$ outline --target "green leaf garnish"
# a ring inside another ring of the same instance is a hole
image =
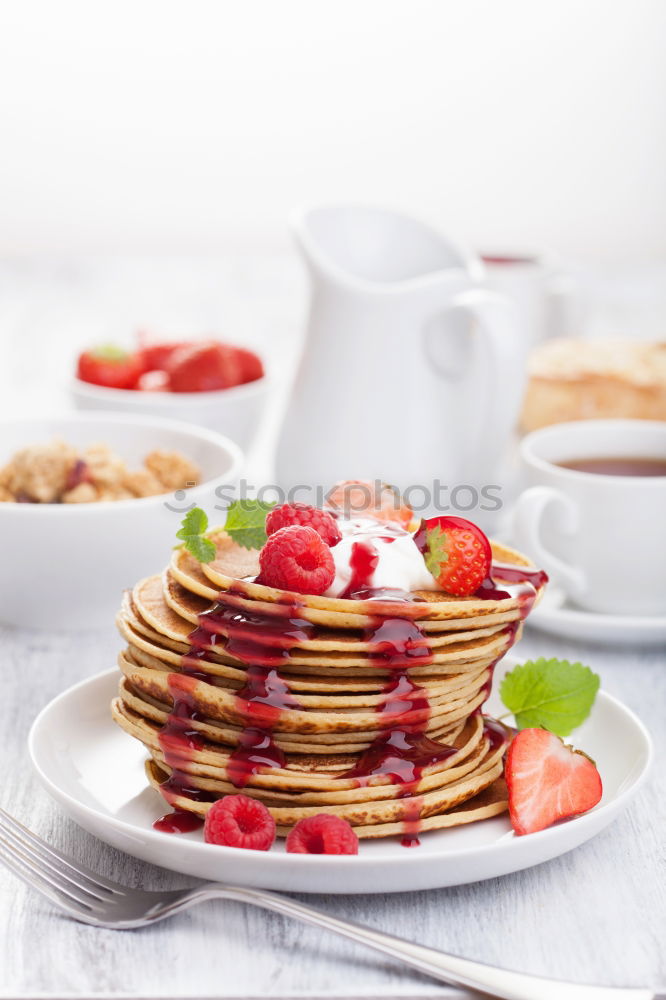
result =
[[[518,728],[544,728],[561,737],[567,736],[588,717],[600,685],[600,678],[589,668],[578,662],[574,663],[564,660],[540,658],[534,661],[529,660],[507,673],[500,686],[500,694],[504,704],[514,716]]]
[[[442,568],[449,559],[445,531],[438,525],[436,525],[426,530],[425,534],[426,544],[426,550],[424,554],[424,559],[428,570],[436,580],[439,576]]]
[[[208,563],[215,559],[216,553],[216,548],[213,542],[204,535],[208,527],[208,517],[203,509],[196,507],[188,511],[183,520],[182,526],[175,536],[183,541],[185,549],[200,562]]]
[[[265,525],[268,512],[274,508],[276,504],[252,499],[244,499],[233,502],[228,509],[225,530],[234,542],[247,549],[259,549],[265,544],[267,537]]]

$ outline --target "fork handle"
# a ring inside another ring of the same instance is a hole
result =
[[[655,994],[651,989],[605,987],[570,983],[542,978],[498,968],[452,955],[333,916],[292,899],[268,891],[208,883],[197,892],[197,900],[224,897],[247,903],[292,917],[305,923],[330,930],[357,943],[362,943],[427,975],[443,982],[473,989],[506,1000],[653,1000]]]

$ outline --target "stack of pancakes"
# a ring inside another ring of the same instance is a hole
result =
[[[389,592],[358,600],[294,594],[255,583],[259,552],[238,547],[223,531],[212,534],[218,555],[210,564],[200,564],[183,549],[176,550],[165,574],[141,581],[125,599],[116,622],[127,646],[118,659],[123,676],[111,710],[118,724],[148,748],[147,777],[173,808],[203,816],[217,798],[240,791],[262,801],[272,812],[281,836],[299,820],[324,811],[350,821],[359,837],[374,838],[452,826],[494,815],[506,809],[506,790],[501,776],[507,736],[480,711],[490,689],[493,667],[520,635],[521,621],[535,596],[533,587],[509,587],[489,598],[454,598],[442,592],[418,592],[408,596]],[[493,544],[494,560],[526,568],[530,563],[515,551]],[[501,569],[494,580],[502,588]]]

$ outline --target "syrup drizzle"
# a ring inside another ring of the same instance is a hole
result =
[[[369,588],[372,576],[376,568],[379,558],[379,553],[370,539],[352,542],[350,560],[351,575],[348,585],[340,595],[341,599],[352,599],[358,591]]]
[[[197,801],[214,801],[216,796],[193,787],[182,765],[206,744],[193,723],[202,720],[196,706],[196,683],[212,679],[198,664],[206,658],[207,648],[223,642],[225,651],[246,665],[246,683],[236,695],[236,709],[247,722],[228,761],[228,779],[240,789],[262,768],[286,766],[285,756],[273,740],[273,731],[283,711],[300,707],[277,670],[295,644],[316,636],[315,625],[299,617],[300,602],[273,603],[260,613],[246,611],[241,604],[246,592],[240,581],[235,589],[221,596],[221,600],[199,617],[199,626],[190,634],[190,649],[182,661],[182,673],[169,673],[168,684],[174,704],[158,739],[172,775],[159,787],[170,805],[178,795]],[[430,711],[427,693],[409,677],[409,668],[432,662],[433,657],[426,637],[416,622],[408,618],[377,615],[363,636],[370,646],[369,660],[390,674],[379,709],[382,730],[352,768],[340,775],[364,787],[376,776],[388,776],[392,782],[401,785],[400,797],[408,800],[403,815],[403,846],[417,846],[423,798],[414,794],[425,769],[455,754],[457,748],[431,740],[426,734]],[[370,583],[379,556],[371,540],[360,540],[352,545],[350,583],[341,597],[362,600],[376,599],[399,604],[419,600],[415,595],[393,588],[372,589]],[[491,571],[502,579],[502,589],[488,576],[474,596],[493,601],[517,596],[520,603],[520,620],[528,615],[539,587],[548,580],[543,572],[494,564]],[[187,832],[202,826],[202,819],[176,808],[153,825],[163,832]],[[504,728],[484,715],[484,733],[494,750],[506,740]],[[520,623],[510,622],[505,629],[512,646]],[[490,693],[492,671],[506,650],[491,664],[486,696]]]
[[[520,612],[520,619],[524,620],[530,612],[536,599],[538,589],[544,586],[548,581],[548,576],[543,570],[533,569],[498,563],[492,563],[490,574],[481,584],[474,596],[483,600],[501,600],[513,598],[518,599]],[[496,584],[494,577],[498,576],[502,580],[501,585]]]
[[[487,716],[483,716],[483,731],[490,744],[490,748],[493,752],[506,743],[507,737],[509,730],[496,720]]]
[[[158,735],[158,740],[166,762],[171,769],[171,774],[160,786],[160,791],[167,802],[172,806],[177,797],[182,796],[198,801],[211,801],[215,798],[198,789],[191,787],[189,775],[181,769],[182,762],[191,759],[192,751],[203,749],[204,741],[200,733],[191,724],[201,718],[196,708],[194,691],[197,681],[208,677],[203,672],[196,670],[195,665],[199,657],[197,653],[183,660],[183,673],[169,673],[167,682],[173,702],[172,710]],[[203,820],[194,814],[175,808],[174,812],[165,815],[153,823],[154,828],[162,832],[181,833],[191,832],[203,825]]]
[[[417,846],[422,799],[413,795],[424,770],[456,753],[456,748],[430,740],[425,733],[430,715],[430,706],[426,692],[411,679],[408,673],[410,666],[432,663],[433,656],[423,632],[416,622],[407,619],[378,617],[363,635],[370,646],[369,660],[392,674],[383,689],[384,696],[379,708],[380,723],[383,730],[361,755],[353,768],[343,773],[342,777],[355,780],[360,787],[367,786],[374,776],[388,776],[392,783],[401,785],[399,797],[409,799],[403,812],[403,846]]]
[[[170,833],[189,833],[202,827],[204,821],[193,813],[177,809],[172,812],[165,815],[153,823],[153,828],[161,832]]]
[[[272,732],[283,711],[300,707],[276,669],[252,662],[246,669],[246,684],[236,696],[237,709],[251,722],[240,734],[238,746],[231,753],[227,767],[228,778],[235,787],[243,788],[261,767],[285,767],[286,761],[284,753],[274,742]]]
[[[300,708],[277,669],[295,643],[310,638],[317,631],[311,623],[297,617],[301,603],[276,605],[268,615],[248,612],[238,605],[244,591],[240,588],[231,594],[231,607],[226,605],[227,595],[199,617],[199,625],[189,636],[190,648],[182,662],[183,673],[169,673],[168,683],[173,702],[172,710],[158,737],[166,763],[173,769],[170,777],[159,786],[163,796],[171,805],[177,795],[199,801],[214,801],[216,797],[192,787],[182,764],[192,759],[192,752],[205,748],[204,740],[191,723],[201,718],[196,707],[196,681],[211,682],[211,677],[199,669],[199,662],[206,659],[207,648],[223,641],[225,652],[246,664],[245,683],[235,696],[236,710],[247,721],[228,760],[227,777],[235,787],[242,788],[261,768],[286,766],[285,756],[273,740],[272,731],[284,710]],[[156,828],[168,832],[180,832],[184,820],[177,819],[177,811],[157,821]]]
[[[236,708],[246,721],[246,727],[241,731],[239,742],[230,755],[228,765],[228,778],[236,787],[243,788],[258,770],[265,767],[284,767],[286,762],[284,754],[274,742],[272,733],[283,711],[300,707],[277,670],[295,644],[311,638],[316,632],[315,625],[297,616],[301,603],[282,604],[269,614],[251,612],[219,603],[199,617],[201,629],[226,636],[225,651],[246,664],[245,685],[236,695]]]

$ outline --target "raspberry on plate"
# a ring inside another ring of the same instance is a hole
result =
[[[256,850],[268,851],[275,840],[276,825],[271,813],[262,803],[242,794],[226,795],[214,803],[206,815],[204,830],[204,838],[207,843]]]
[[[335,519],[327,512],[306,504],[295,502],[282,504],[270,511],[266,519],[266,531],[269,536],[273,534],[281,528],[292,525],[308,526],[314,529],[331,548],[341,540],[341,533]]]
[[[335,576],[335,567],[331,550],[324,540],[314,528],[309,526],[293,525],[281,528],[269,536],[259,555],[260,571],[258,582],[277,588],[306,594],[321,595],[331,586]]]
[[[286,849],[288,853],[323,854],[343,854],[354,855],[358,854],[358,838],[350,824],[346,820],[331,814],[322,813],[300,820],[291,830],[286,841]]]
[[[514,831],[519,835],[540,831],[560,820],[578,815],[591,809],[600,801],[602,794],[602,782],[594,762],[582,752],[564,744],[561,738],[544,729],[529,728],[521,731],[512,740],[507,753],[505,776],[508,790],[509,814]]]

